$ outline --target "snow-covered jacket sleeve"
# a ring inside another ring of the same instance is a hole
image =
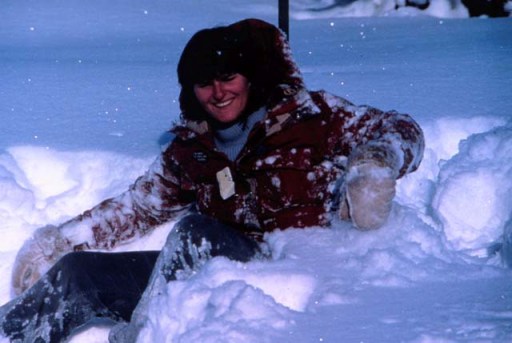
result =
[[[393,111],[384,111],[368,106],[356,106],[343,98],[324,92],[319,93],[327,106],[335,113],[333,118],[335,122],[329,138],[332,149],[342,156],[348,156],[348,164],[371,160],[391,168],[396,172],[396,176],[400,177],[417,169],[422,159],[425,144],[423,132],[420,127],[411,116]]]
[[[110,249],[122,242],[126,242],[143,235],[149,232],[158,225],[171,220],[190,207],[191,201],[182,195],[177,169],[172,163],[172,159],[165,158],[165,154],[161,154],[155,161],[144,175],[140,177],[131,185],[127,191],[118,196],[104,201],[91,209],[63,224],[60,227],[64,236],[70,240],[75,246],[75,250],[79,250],[83,247],[97,249]]]

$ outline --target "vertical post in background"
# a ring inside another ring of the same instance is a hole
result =
[[[279,24],[279,28],[285,33],[289,41],[289,0],[279,0],[278,7]]]

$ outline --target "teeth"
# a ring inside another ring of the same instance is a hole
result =
[[[233,100],[228,100],[218,103],[216,103],[215,106],[220,108],[228,106],[232,101]]]

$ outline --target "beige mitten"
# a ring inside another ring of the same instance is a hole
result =
[[[394,151],[378,146],[364,145],[357,148],[349,158],[348,165],[348,172],[346,178],[346,198],[348,203],[349,213],[351,219],[355,226],[361,229],[376,229],[382,226],[386,222],[392,207],[392,201],[395,195],[396,179],[398,175],[397,168],[399,164],[397,156]]]
[[[386,222],[391,210],[392,203],[395,193],[395,187],[396,181],[391,169],[387,167],[381,167],[372,163],[364,163],[351,168],[347,176],[347,199],[349,206],[350,216],[355,226],[361,229],[376,229],[382,226]]]
[[[12,274],[11,282],[13,291],[16,295],[20,294],[31,286],[61,257],[73,250],[71,243],[61,235],[60,230],[54,226],[49,225],[38,229],[34,232],[33,236],[25,242],[17,254]]]

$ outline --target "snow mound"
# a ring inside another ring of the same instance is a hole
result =
[[[292,298],[302,299],[311,291],[307,286],[311,281],[308,276],[285,277],[286,280],[271,280],[268,275],[256,281],[255,274],[248,274],[242,265],[232,266],[233,262],[220,258],[216,258],[190,280],[172,282],[166,288],[166,292],[152,300],[152,305],[149,310],[150,316],[137,340],[143,342],[217,342],[222,337],[221,341],[230,342],[240,341],[247,342],[271,342],[272,338],[266,336],[265,332],[274,332],[290,325],[290,309],[276,301],[276,298],[289,306],[300,308],[303,304]],[[279,289],[279,285],[288,285],[287,289]],[[269,296],[266,292],[274,293],[275,297]],[[259,287],[250,284],[256,283]]]
[[[504,231],[505,223],[512,218],[512,201],[510,197],[512,193],[512,186],[510,182],[512,178],[512,122],[486,132],[472,135],[460,143],[459,153],[449,160],[441,164],[437,188],[433,201],[433,210],[443,226],[445,235],[453,247],[458,250],[468,250],[470,254],[485,255],[490,242],[499,240]]]

